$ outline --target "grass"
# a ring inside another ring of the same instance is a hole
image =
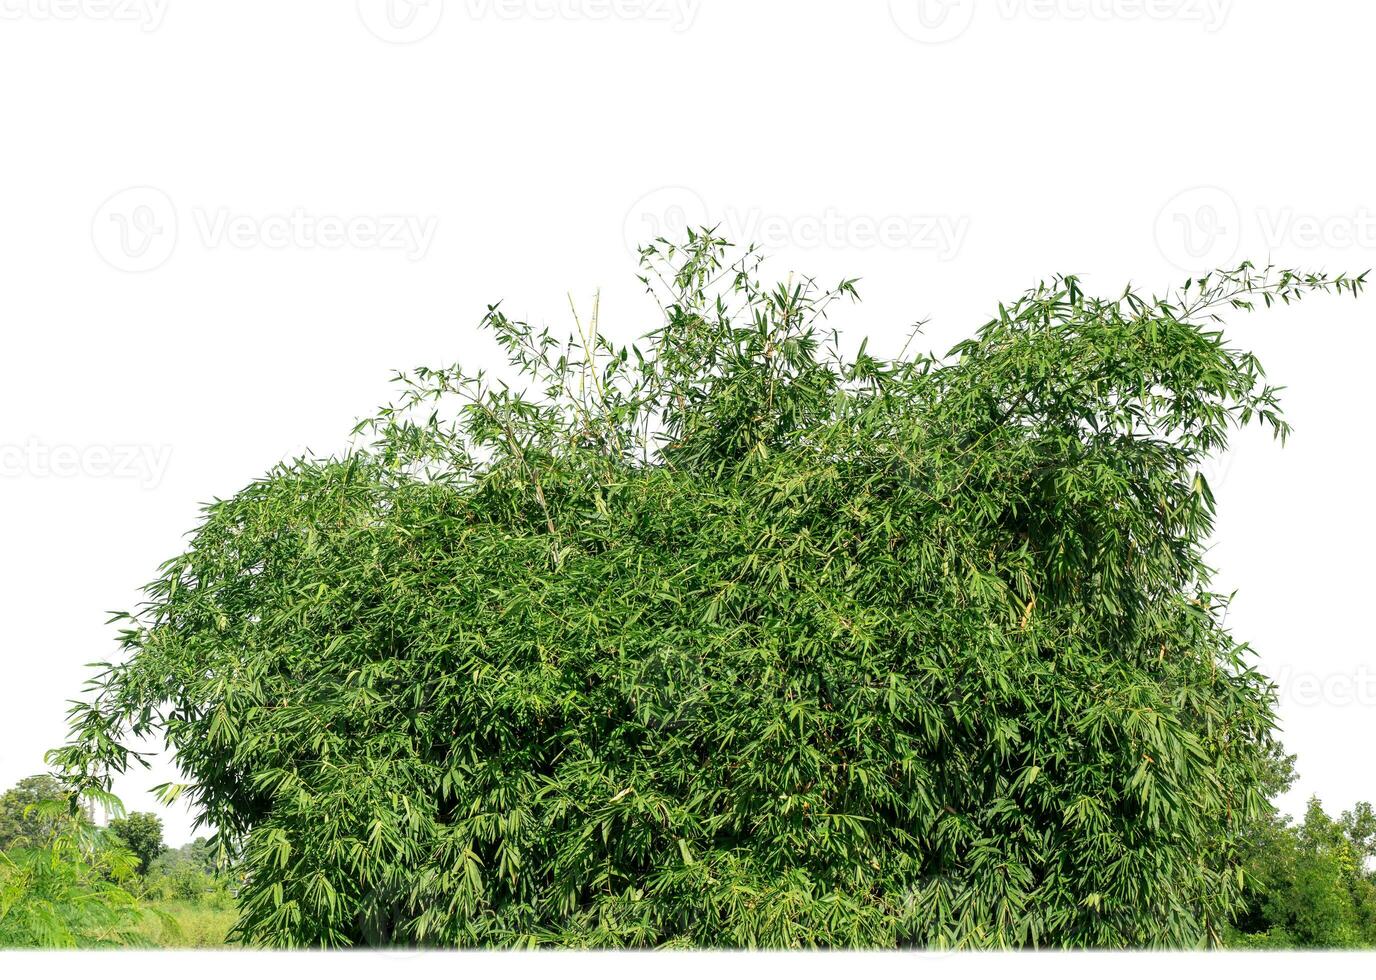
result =
[[[150,913],[145,916],[139,932],[153,945],[164,948],[219,948],[226,946],[226,935],[237,919],[237,912],[232,905],[210,905],[180,900],[169,900],[147,904]]]

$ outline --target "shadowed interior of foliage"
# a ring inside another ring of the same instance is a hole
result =
[[[1212,592],[1203,555],[1215,504],[1200,468],[1241,424],[1288,431],[1258,361],[1221,334],[1221,315],[1323,292],[1358,293],[1364,280],[1240,266],[1160,295],[1089,296],[1075,277],[1057,277],[1000,306],[991,320],[945,356],[849,352],[827,324],[858,293],[854,280],[827,289],[804,277],[766,286],[758,257],[705,232],[644,249],[641,280],[659,303],[663,323],[632,346],[605,337],[596,307],[563,339],[490,309],[484,323],[510,355],[510,380],[445,366],[400,374],[398,400],[357,426],[358,448],[338,458],[292,460],[208,508],[185,553],[166,562],[140,608],[122,617],[124,658],[101,668],[55,761],[70,782],[100,795],[137,757],[123,746],[133,737],[165,737],[189,781],[182,786],[244,870],[237,938],[261,945],[1188,947],[1216,943],[1241,903],[1245,834],[1268,814],[1264,792],[1275,754],[1272,686],[1222,624],[1227,598]]]

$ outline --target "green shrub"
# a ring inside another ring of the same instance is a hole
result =
[[[91,702],[74,708],[74,742],[54,755],[74,780],[103,785],[130,760],[119,744],[129,735],[163,734],[190,778],[188,793],[243,857],[240,937],[267,945],[865,946],[1193,946],[1216,941],[1237,902],[1241,831],[1262,814],[1273,723],[1271,686],[1221,624],[1226,600],[1210,591],[1202,553],[1214,507],[1200,468],[1240,423],[1286,429],[1256,359],[1228,346],[1214,324],[1221,311],[1326,290],[1357,292],[1363,281],[1244,267],[1191,283],[1167,298],[1090,298],[1074,278],[1058,278],[1019,297],[946,358],[843,355],[822,324],[855,283],[822,292],[809,280],[763,287],[753,252],[730,264],[723,241],[698,235],[645,250],[645,279],[666,322],[636,348],[609,343],[593,315],[566,344],[492,309],[486,321],[531,390],[450,368],[402,375],[403,397],[357,429],[372,441],[344,458],[288,462],[207,511],[186,553],[169,561],[122,635],[127,658],[99,676]]]
[[[1245,859],[1246,884],[1243,907],[1228,937],[1229,945],[1245,948],[1376,948],[1376,875],[1369,869],[1369,860],[1376,855],[1376,818],[1369,803],[1362,803],[1336,821],[1325,813],[1318,798],[1312,798],[1301,823],[1293,825],[1288,818],[1275,818],[1256,838]]]
[[[54,820],[42,804],[67,801],[70,795],[53,775],[41,774],[22,779],[13,787],[0,795],[0,852],[15,847],[43,847],[61,825],[62,820]]]
[[[128,880],[132,876],[137,858],[111,841],[104,832],[80,820],[62,817],[63,802],[46,808],[41,816],[49,830],[43,847],[15,847],[0,854],[0,948],[63,948],[142,945],[139,930],[142,914],[134,897],[116,882]]]
[[[143,880],[143,894],[149,898],[165,902],[185,902],[216,909],[232,907],[232,896],[236,888],[238,878],[234,868],[221,867],[217,849],[203,837],[192,842],[179,848],[166,850],[153,861]]]
[[[145,875],[155,859],[167,849],[163,841],[163,831],[161,818],[150,812],[135,812],[110,819],[108,826],[109,831],[122,845],[134,854],[137,860],[137,874]]]

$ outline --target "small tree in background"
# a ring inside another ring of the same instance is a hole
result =
[[[263,945],[1194,946],[1217,942],[1240,900],[1239,869],[1248,833],[1264,815],[1275,750],[1272,686],[1222,625],[1227,599],[1211,591],[1203,556],[1215,505],[1200,469],[1236,426],[1258,421],[1285,435],[1276,397],[1254,356],[1229,346],[1217,326],[1222,313],[1328,291],[1357,293],[1363,280],[1242,267],[1189,282],[1169,296],[1090,297],[1074,277],[1056,278],[1018,297],[947,357],[846,355],[823,324],[855,282],[822,291],[809,279],[764,286],[753,251],[733,261],[724,242],[707,233],[645,250],[643,280],[662,307],[664,324],[636,347],[611,344],[594,315],[564,341],[491,309],[486,320],[526,388],[451,367],[401,375],[402,398],[359,427],[372,443],[340,459],[294,460],[209,508],[186,553],[170,560],[122,635],[127,658],[105,668],[73,715],[73,742],[52,756],[76,784],[104,788],[137,757],[121,746],[132,736],[161,735],[191,778],[186,791],[244,859],[240,936]]]
[[[145,917],[134,897],[118,883],[131,879],[136,859],[130,851],[111,844],[109,833],[92,825],[82,812],[72,813],[68,793],[32,804],[30,814],[37,817],[45,831],[0,853],[0,948],[80,948],[145,945],[139,930]]]
[[[21,779],[15,786],[0,795],[0,852],[15,846],[43,847],[59,827],[48,808],[41,804],[67,801],[71,795],[54,776],[43,774]]]
[[[166,850],[152,862],[144,880],[144,893],[167,899],[198,902],[222,906],[227,906],[236,878],[231,868],[221,866],[217,849],[205,838],[198,838],[179,848]]]
[[[161,819],[153,813],[143,812],[134,812],[109,820],[109,832],[137,858],[137,872],[142,875],[147,873],[156,858],[166,850],[163,838],[163,828]]]
[[[1296,825],[1287,817],[1276,817],[1253,847],[1245,863],[1246,879],[1245,902],[1229,941],[1236,946],[1267,948],[1368,948],[1376,946],[1376,875],[1369,865],[1376,852],[1373,842],[1376,820],[1370,803],[1361,803],[1335,820],[1326,814],[1319,800],[1311,797],[1303,820]]]

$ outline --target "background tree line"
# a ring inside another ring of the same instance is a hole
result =
[[[216,846],[204,837],[174,849],[164,845],[161,820],[154,813],[136,812],[110,820],[104,831],[69,815],[67,794],[52,775],[29,776],[0,796],[0,947],[82,946],[211,946],[224,944],[234,920],[234,872],[218,866]],[[1254,829],[1244,866],[1246,904],[1227,930],[1226,945],[1235,948],[1376,948],[1376,810],[1364,801],[1334,818],[1314,796],[1298,821],[1277,811]],[[1276,791],[1287,790],[1294,780],[1293,757],[1278,762]]]
[[[73,807],[71,795],[51,774],[27,777],[0,796],[0,948],[144,946],[222,946],[235,919],[233,870],[219,861],[216,848],[204,837],[174,849],[164,844],[162,820],[152,812],[134,812],[111,818],[105,827],[97,826],[85,807]]]

